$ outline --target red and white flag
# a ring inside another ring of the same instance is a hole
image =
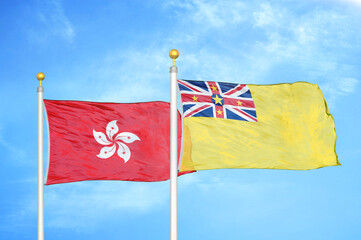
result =
[[[142,181],[147,182],[168,180],[170,176],[170,103],[162,102],[128,103],[107,103],[75,101],[44,100],[48,119],[50,143],[50,152],[46,185],[87,180],[109,180]],[[180,152],[181,140],[181,119],[178,113],[178,157]]]

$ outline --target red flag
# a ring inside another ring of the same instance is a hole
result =
[[[87,180],[109,180],[142,181],[148,182],[155,181],[161,181],[169,179],[170,160],[170,153],[169,149],[170,143],[170,104],[165,102],[127,103],[128,104],[73,101],[44,100],[46,110],[48,118],[50,143],[49,164],[46,185]],[[180,152],[181,140],[181,127],[178,127],[178,157]],[[178,126],[181,126],[181,119],[178,113]]]

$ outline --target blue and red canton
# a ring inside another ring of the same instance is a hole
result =
[[[178,80],[178,82],[182,103],[184,117],[209,117],[231,119],[244,121],[257,122],[257,117],[254,102],[250,91],[247,85],[243,84],[238,84],[202,81]]]

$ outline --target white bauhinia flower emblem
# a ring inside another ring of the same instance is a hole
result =
[[[111,157],[115,152],[118,146],[119,148],[117,152],[120,158],[122,158],[126,163],[130,159],[131,153],[129,147],[122,142],[128,143],[132,143],[136,140],[140,140],[139,137],[132,133],[128,132],[124,132],[117,134],[114,138],[114,136],[118,131],[119,129],[116,123],[118,120],[114,120],[109,122],[106,128],[106,132],[108,139],[103,132],[98,132],[93,129],[93,135],[96,141],[101,144],[108,146],[103,147],[97,157],[105,159]]]

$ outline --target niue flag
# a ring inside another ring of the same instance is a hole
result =
[[[336,136],[334,120],[328,110],[326,102],[320,89],[317,85],[304,82],[289,84],[263,85],[252,85],[204,81],[178,80],[182,104],[184,120],[184,143],[180,171],[232,168],[252,168],[275,169],[304,170],[314,169],[323,167],[340,165],[335,149],[336,145]]]

